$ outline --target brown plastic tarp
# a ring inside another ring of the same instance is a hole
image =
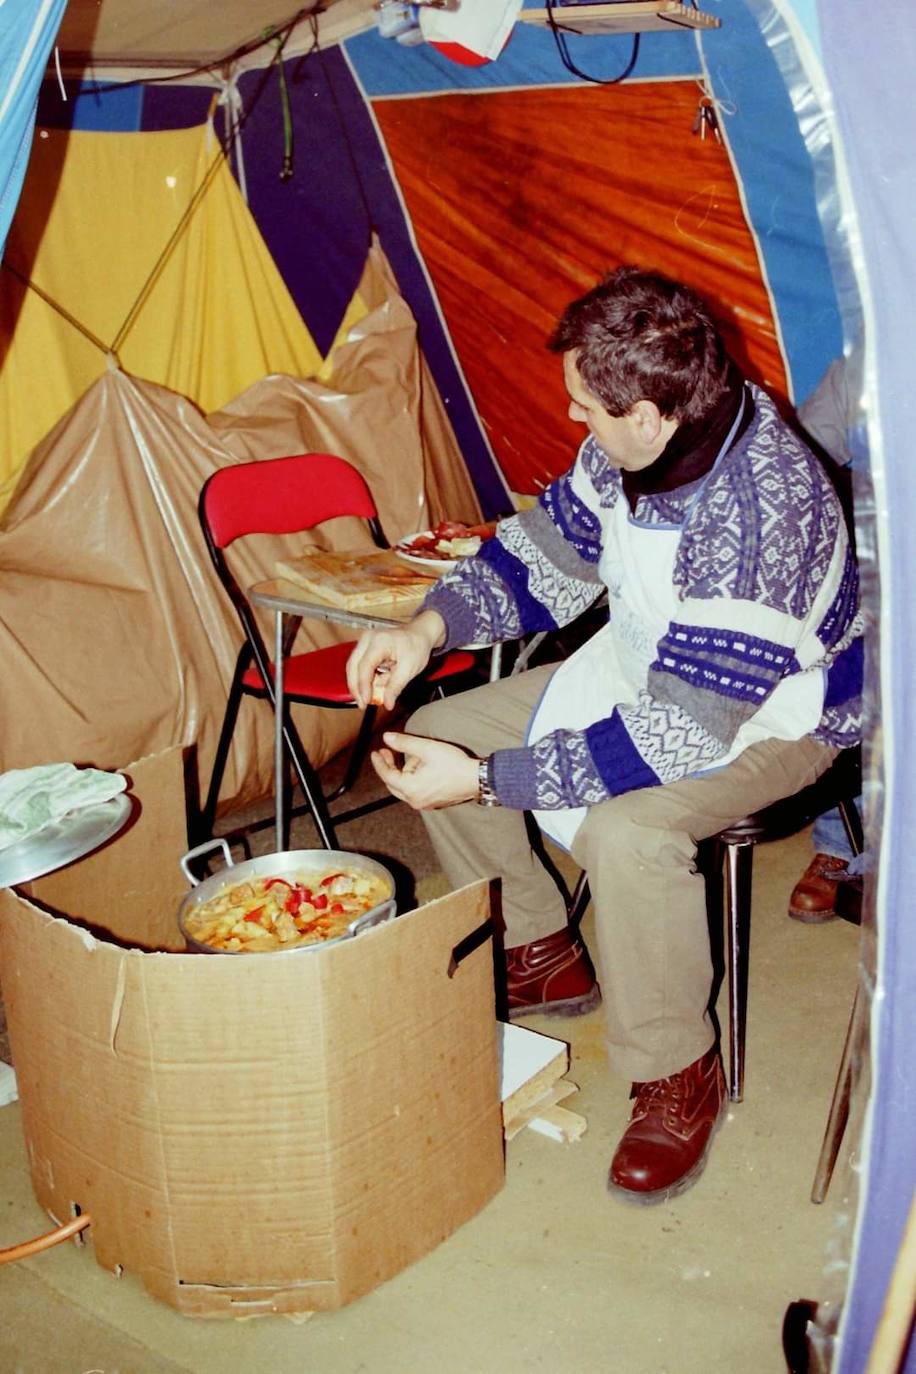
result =
[[[396,289],[381,251],[373,246],[360,289],[372,308],[336,352],[331,384],[274,375],[256,384],[220,412],[205,418],[189,401],[156,385],[113,371],[98,381],[33,452],[0,530],[0,651],[4,667],[0,769],[62,760],[112,769],[171,745],[198,745],[200,777],[206,783],[241,634],[239,623],[211,567],[197,519],[197,494],[210,472],[231,462],[311,451],[334,451],[356,463],[372,487],[386,534],[391,541],[445,516],[479,520],[479,508],[438,393],[417,348],[415,323]],[[272,714],[264,702],[245,700],[223,791],[223,806],[267,794],[272,786]],[[370,542],[355,521],[335,521],[310,537],[260,537],[239,543],[235,569],[243,587],[272,575],[275,559],[300,551],[307,541],[342,548]],[[296,708],[306,747],[316,764],[325,760],[356,731],[357,712]],[[318,622],[304,623],[297,648],[325,644],[350,634]]]

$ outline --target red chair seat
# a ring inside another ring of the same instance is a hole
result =
[[[468,671],[475,667],[476,662],[474,654],[465,650],[454,650],[445,655],[426,675],[426,681],[437,682]]]
[[[289,697],[306,697],[337,704],[345,704],[353,700],[346,682],[346,665],[356,641],[348,641],[290,656],[284,663],[284,694]],[[257,666],[253,665],[243,675],[243,684],[246,690],[263,692],[265,687]]]
[[[284,694],[292,698],[306,698],[340,705],[353,701],[346,682],[346,665],[354,645],[353,640],[290,656],[284,663]],[[427,681],[438,682],[474,668],[475,660],[473,654],[464,650],[456,650],[448,654],[433,667],[427,676]],[[255,692],[264,692],[263,680],[257,667],[253,665],[245,673],[242,680],[245,690]]]

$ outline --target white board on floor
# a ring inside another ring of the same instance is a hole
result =
[[[542,1074],[549,1066],[556,1069],[555,1078],[566,1072],[569,1061],[569,1048],[567,1043],[514,1024],[499,1022],[499,1055],[501,1082],[501,1100],[503,1104],[528,1082]]]

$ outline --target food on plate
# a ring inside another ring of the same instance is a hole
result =
[[[310,874],[298,880],[278,877],[259,878],[228,884],[213,897],[194,908],[185,919],[185,932],[193,941],[227,952],[267,952],[331,939],[341,935],[353,921],[391,896],[390,885],[378,876],[361,872],[335,870],[323,876]]]
[[[405,553],[432,560],[450,560],[476,553],[484,540],[493,536],[496,529],[496,522],[471,526],[455,521],[440,521],[436,527],[427,533],[422,533],[400,542],[398,548]]]

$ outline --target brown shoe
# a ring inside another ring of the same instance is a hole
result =
[[[847,874],[847,861],[817,852],[790,895],[788,915],[792,918],[807,923],[820,923],[834,919],[837,913],[835,908],[837,885]]]
[[[634,1104],[631,1119],[612,1160],[608,1181],[609,1190],[631,1201],[647,1204],[667,1201],[689,1188],[703,1171],[713,1135],[723,1113],[727,1096],[724,1075],[717,1047],[713,1046],[706,1054],[685,1069],[664,1079],[633,1085]]]
[[[851,874],[837,883],[834,907],[836,916],[856,925],[861,925],[864,879],[861,875]]]
[[[592,1010],[600,1004],[601,996],[593,966],[583,942],[568,926],[544,938],[506,950],[508,1009],[509,1020],[535,1013],[560,1016],[575,1016]]]

